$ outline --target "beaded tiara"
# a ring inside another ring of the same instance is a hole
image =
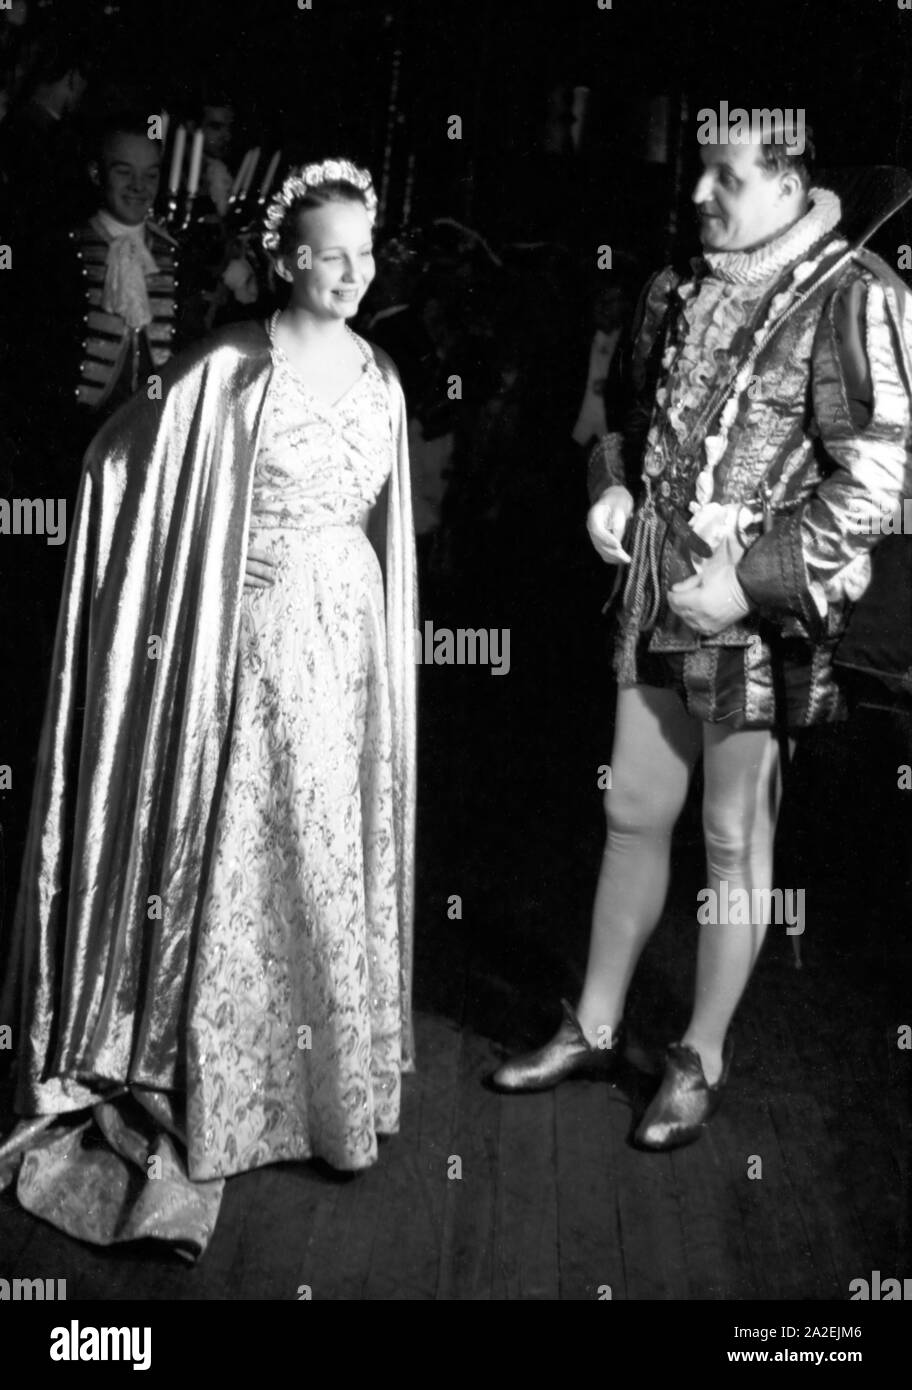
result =
[[[309,164],[293,171],[287,176],[278,192],[268,205],[265,215],[265,228],[262,238],[262,243],[266,251],[273,254],[278,251],[281,226],[287,212],[294,202],[326,183],[341,181],[349,183],[363,193],[370,224],[374,224],[377,212],[377,199],[370,172],[344,159],[330,159],[322,162]]]

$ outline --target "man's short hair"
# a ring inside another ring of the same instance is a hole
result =
[[[798,173],[805,193],[812,186],[816,157],[816,153],[812,130],[806,124],[803,129],[804,147],[801,153],[797,153],[794,142],[790,144],[783,139],[762,142],[758,153],[757,161],[769,177],[791,171]]]
[[[103,164],[105,146],[115,135],[124,134],[149,138],[149,114],[131,109],[107,113],[98,124],[92,143],[93,154],[99,165]],[[161,141],[154,142],[160,146]]]

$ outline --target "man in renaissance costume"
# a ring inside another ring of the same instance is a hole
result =
[[[640,953],[661,917],[668,884],[671,836],[698,756],[703,758],[707,889],[701,892],[695,994],[688,1027],[667,1049],[663,1080],[635,1128],[634,1141],[645,1150],[671,1149],[697,1140],[720,1102],[732,1055],[730,1025],[773,917],[773,842],[788,735],[847,714],[834,662],[854,604],[870,584],[873,547],[909,492],[912,309],[906,287],[884,263],[842,234],[840,197],[810,180],[813,148],[781,127],[743,139],[704,144],[694,194],[704,254],[686,271],[667,266],[647,284],[634,325],[630,401],[623,429],[605,434],[590,460],[590,537],[605,563],[628,566],[615,653],[619,696],[606,811],[609,832],[594,905],[588,967],[580,1000],[545,1047],[507,1062],[495,1074],[496,1085],[509,1092],[543,1089],[590,1070],[616,1076],[625,1052],[623,1016],[627,991]],[[806,921],[785,922],[780,910],[775,929],[799,936]]]

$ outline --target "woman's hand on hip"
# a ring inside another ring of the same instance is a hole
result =
[[[258,589],[271,587],[275,581],[276,561],[266,552],[250,548],[247,554],[245,574],[245,588],[254,588]]]

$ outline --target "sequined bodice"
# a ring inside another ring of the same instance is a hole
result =
[[[267,393],[255,469],[252,508],[254,525],[295,527],[359,523],[376,499],[392,467],[393,446],[388,395],[383,377],[367,344],[352,333],[364,360],[362,373],[345,395],[331,406],[310,392],[281,349],[272,343],[274,369]]]

